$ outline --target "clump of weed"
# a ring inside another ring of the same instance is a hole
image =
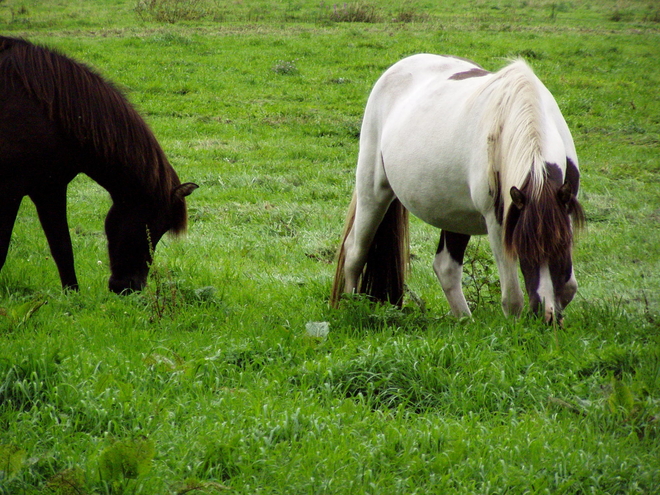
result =
[[[237,445],[210,443],[206,448],[202,463],[198,468],[198,473],[201,478],[214,478],[226,481],[237,474],[240,470],[237,463],[238,453]]]
[[[306,252],[305,255],[309,258],[322,263],[329,264],[334,263],[336,254],[336,250],[334,246],[323,246],[325,247],[320,247],[312,251]]]
[[[481,241],[478,241],[476,245],[468,247],[463,268],[464,271],[463,278],[464,291],[466,299],[472,310],[484,304],[493,304],[497,301],[499,293],[499,281],[497,277],[497,269],[492,257],[488,255],[481,249]]]
[[[545,58],[545,56],[543,52],[536,51],[532,49],[524,49],[517,52],[516,53],[517,56],[522,57],[528,60],[540,60],[544,58]]]
[[[382,16],[376,6],[359,2],[353,3],[344,3],[343,6],[334,5],[332,10],[328,16],[329,20],[335,22],[349,22],[354,23],[358,22],[367,23],[377,23],[382,21]]]
[[[446,382],[447,374],[442,368],[440,356],[432,355],[429,344],[423,341],[415,342],[413,346],[396,341],[395,345],[391,343],[376,347],[369,346],[348,359],[331,361],[326,369],[322,366],[306,367],[291,379],[301,383],[323,394],[329,393],[331,397],[350,398],[363,401],[375,410],[395,409],[400,406],[408,407],[420,412],[439,407],[447,390]]]
[[[149,267],[149,282],[143,291],[142,294],[151,312],[150,322],[162,320],[166,316],[173,317],[179,305],[178,288],[170,272],[166,267],[162,268],[152,262]],[[147,230],[147,237],[149,245],[151,259],[153,260],[155,251],[149,230]]]
[[[649,22],[660,23],[660,8],[656,8],[654,11],[652,7],[651,6],[648,12],[644,17],[644,21]]]
[[[21,6],[16,9],[10,8],[11,16],[11,23],[22,23],[27,24],[30,20],[30,13],[26,6]]]
[[[174,316],[179,305],[179,293],[178,288],[171,274],[167,269],[152,265],[149,276],[150,282],[144,290],[143,295],[151,312],[150,321],[152,322],[161,320],[166,316],[170,317]]]
[[[614,375],[610,380],[609,386],[604,388],[607,399],[607,409],[612,419],[627,428],[631,428],[641,441],[644,437],[656,438],[660,429],[659,424],[660,416],[657,401],[649,400],[648,393],[639,382],[633,382],[629,385]]]
[[[277,74],[284,75],[295,75],[299,73],[299,71],[296,65],[295,61],[286,61],[280,60],[272,67],[272,71]]]
[[[0,445],[0,479],[8,480],[15,476],[22,467],[24,463],[26,455],[25,451],[17,446],[12,444],[6,444],[4,445]]]
[[[334,78],[330,80],[330,83],[335,84],[339,84],[337,85],[343,84],[347,84],[351,82],[349,79],[342,77],[337,77],[339,78]]]
[[[213,15],[213,10],[206,0],[138,0],[135,9],[137,16],[142,20],[150,20],[160,22],[174,23],[181,21],[199,20],[209,16]]]
[[[608,20],[612,21],[613,22],[620,22],[628,20],[633,16],[628,12],[617,9],[616,9],[608,16]]]
[[[172,488],[178,495],[190,493],[218,493],[222,490],[231,490],[231,488],[227,486],[211,481],[201,481],[194,478],[190,478],[182,482],[175,483]],[[212,490],[212,492],[206,491],[208,490]]]
[[[25,356],[21,361],[14,364],[6,360],[0,360],[0,404],[15,410],[27,410],[42,401],[46,400],[49,393],[59,382],[58,372],[61,359],[57,351],[56,351],[46,357],[38,357],[31,355]]]
[[[406,7],[408,8],[403,8],[396,14],[392,20],[394,22],[403,23],[424,22],[428,21],[429,17],[428,13],[421,13],[410,7]]]
[[[45,486],[46,493],[61,494],[82,494],[86,493],[85,486],[86,481],[84,471],[78,467],[65,469],[49,478]]]
[[[551,20],[556,20],[558,13],[566,13],[569,9],[571,5],[566,2],[554,2],[550,4],[550,16],[549,16]]]
[[[45,300],[30,300],[17,306],[9,308],[0,308],[0,316],[4,317],[4,325],[0,325],[0,330],[4,326],[9,331],[14,330],[26,324],[27,322],[46,302]]]
[[[151,439],[144,437],[140,437],[133,439],[115,440],[101,452],[98,458],[98,472],[101,482],[115,491],[122,492],[121,487],[125,485],[127,480],[136,479],[150,470],[152,461],[155,455],[155,444]]]

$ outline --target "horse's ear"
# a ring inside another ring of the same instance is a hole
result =
[[[182,199],[191,194],[195,190],[199,187],[197,184],[188,182],[190,183],[184,183],[176,187],[173,191],[173,195],[179,199]]]
[[[573,190],[570,183],[567,179],[557,192],[557,195],[560,202],[564,204],[568,204],[573,194]]]
[[[514,186],[510,188],[510,193],[513,204],[520,210],[525,206],[526,200],[524,193]]]

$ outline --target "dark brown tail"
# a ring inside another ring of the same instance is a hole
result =
[[[386,301],[401,307],[403,299],[405,277],[407,272],[409,259],[409,248],[408,211],[396,198],[391,204],[376,232],[359,283],[358,292],[366,294],[380,301]],[[331,307],[337,307],[344,288],[345,240],[352,228],[355,216],[356,202],[355,193],[347,214],[346,222],[341,244],[337,258],[337,266],[330,301]]]

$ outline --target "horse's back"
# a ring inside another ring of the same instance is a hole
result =
[[[377,151],[390,187],[405,206],[414,214],[426,222],[441,228],[473,235],[486,233],[482,213],[490,201],[488,190],[486,140],[479,140],[479,114],[469,111],[469,100],[479,86],[483,85],[483,77],[489,74],[476,64],[464,59],[425,54],[419,54],[401,60],[388,69],[377,82],[370,96],[365,113],[361,146],[377,143]],[[442,200],[443,208],[438,208],[438,199]]]
[[[401,60],[390,67],[377,81],[370,95],[368,104],[384,106],[398,102],[407,96],[417,94],[422,87],[448,80],[453,76],[475,70],[483,70],[476,63],[461,58],[428,54],[417,54]]]

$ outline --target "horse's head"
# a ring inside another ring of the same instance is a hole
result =
[[[573,230],[574,223],[579,226],[584,222],[584,215],[576,196],[578,184],[568,173],[565,182],[546,180],[539,198],[532,199],[525,190],[512,187],[510,191],[512,202],[506,222],[505,231],[505,244],[518,257],[523,275],[531,309],[536,314],[543,315],[545,322],[561,322],[561,312],[571,301],[578,290],[572,264]]]
[[[562,311],[573,299],[577,291],[578,285],[574,273],[572,262],[571,249],[567,248],[560,252],[555,253],[547,259],[540,262],[534,261],[523,255],[519,259],[531,310],[535,315],[542,315],[547,323],[555,322],[560,323],[562,319]]]
[[[105,226],[107,235],[111,274],[109,281],[109,289],[116,293],[124,293],[144,289],[155,247],[165,233],[171,231],[176,234],[185,230],[187,218],[185,197],[192,193],[198,186],[192,183],[185,183],[173,188],[169,204],[155,205],[129,201],[115,201],[106,218]]]

